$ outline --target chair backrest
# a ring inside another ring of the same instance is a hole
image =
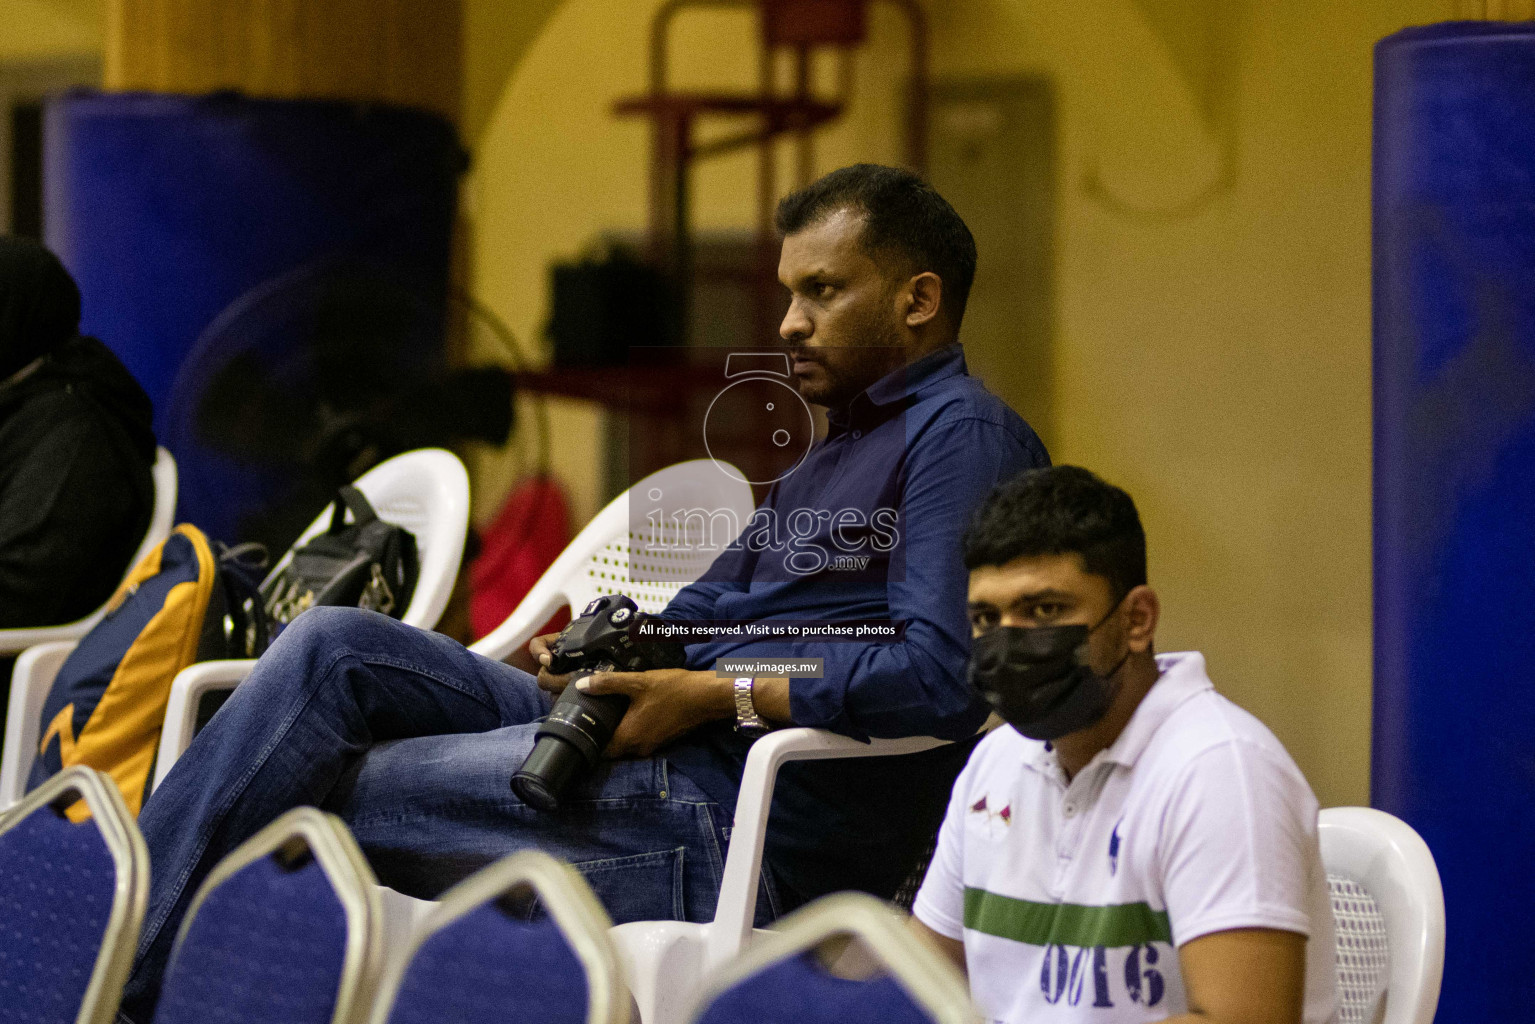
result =
[[[130,564],[125,571],[124,578],[157,545],[168,537],[174,525],[178,494],[178,471],[173,457],[167,449],[160,447],[157,451],[152,473],[155,497],[150,525]]]
[[[1435,862],[1426,844],[1410,826],[1390,814],[1366,807],[1341,807],[1321,810],[1319,822],[1320,841],[1334,915],[1339,1024],[1430,1024],[1436,1011],[1443,967],[1445,924],[1443,893]],[[1384,1014],[1376,1012],[1383,997]]]
[[[649,475],[613,500],[575,537],[504,623],[471,646],[471,650],[500,661],[531,640],[535,632],[563,606],[578,612],[597,596],[622,592],[646,612],[659,613],[680,589],[703,574],[725,544],[731,543],[750,520],[755,507],[750,487],[735,467],[708,458],[678,463]]]
[[[528,850],[505,857],[451,889],[419,923],[402,954],[392,960],[371,1017],[371,1024],[474,1024],[502,1020],[538,1021],[542,1024],[628,1024],[632,1004],[619,959],[608,933],[612,923],[584,880],[573,868],[539,851]],[[535,920],[527,920],[528,897],[536,897],[547,914]]]
[[[367,471],[354,482],[382,520],[409,530],[415,536],[420,562],[417,584],[401,621],[427,630],[435,626],[445,610],[457,577],[467,534],[469,515],[469,483],[465,469],[456,455],[443,449],[420,449],[393,457]],[[268,578],[276,575],[292,560],[293,551],[326,529],[331,521],[331,509],[323,510],[275,565]]]
[[[149,525],[138,547],[123,573],[124,580],[156,545],[165,540],[172,528],[178,496],[178,476],[174,457],[163,447],[157,448],[156,459],[151,471],[154,489],[154,502]],[[77,639],[83,636],[104,616],[104,605],[88,616],[73,623],[37,628],[0,630],[0,654],[13,653],[34,645],[56,641]]]
[[[145,844],[114,783],[88,768],[77,766],[59,773],[20,802],[0,823],[0,1010],[7,1018],[46,1024],[107,1024],[114,1021],[139,937],[149,886],[149,859]],[[81,802],[90,814],[78,824],[79,811],[64,813]]]
[[[822,898],[787,916],[737,959],[719,969],[705,986],[692,1024],[751,1024],[765,1020],[791,1020],[801,1024],[969,1024],[977,1020],[965,982],[953,965],[909,931],[902,920],[879,901],[863,894],[843,893]],[[882,970],[870,977],[855,979],[837,976],[820,964],[814,949],[837,936],[853,938]]]
[[[214,1019],[229,1024],[360,1024],[365,1018],[382,965],[382,913],[373,875],[344,825],[335,817],[305,806],[284,814],[220,861],[197,892],[177,936],[154,1018],[155,1024],[198,1024]]]

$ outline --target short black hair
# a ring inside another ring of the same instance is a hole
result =
[[[982,503],[964,537],[964,562],[968,571],[983,566],[1001,566],[1017,558],[1075,553],[1082,556],[1085,572],[1107,578],[1116,602],[1135,587],[1147,583],[1146,537],[1135,504],[1128,493],[1081,467],[1064,465],[1026,471],[999,485]]]
[[[793,234],[845,208],[864,215],[862,241],[865,249],[875,261],[895,255],[915,273],[932,272],[940,278],[943,288],[941,304],[956,328],[960,324],[975,274],[977,251],[971,231],[950,204],[916,173],[899,168],[863,163],[835,170],[810,185],[784,197],[776,207],[775,226],[781,235]]]

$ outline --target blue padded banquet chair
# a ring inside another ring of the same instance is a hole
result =
[[[951,963],[908,929],[904,920],[880,901],[864,894],[842,893],[822,898],[786,917],[734,961],[720,967],[706,983],[692,1024],[975,1024],[979,1019],[969,1000],[966,984]],[[853,939],[837,962],[839,966],[858,960],[858,978],[823,966],[819,949],[837,939]]]
[[[176,939],[153,1022],[161,1024],[361,1024],[366,1018],[383,964],[382,917],[375,879],[359,848],[339,819],[307,806],[288,811],[224,858],[197,891]]]
[[[391,960],[372,1017],[372,1024],[627,1024],[631,1019],[631,1001],[616,950],[607,934],[612,924],[582,876],[568,865],[532,849],[504,857],[451,889],[416,925],[400,956]],[[527,918],[528,897],[536,897],[546,913],[533,921]]]
[[[149,857],[142,838],[113,781],[91,769],[79,765],[59,773],[0,818],[0,1018],[42,1024],[108,1024],[116,1018],[122,990],[139,937],[149,886]]]

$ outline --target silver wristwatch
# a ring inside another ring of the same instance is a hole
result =
[[[771,725],[757,713],[752,696],[753,677],[743,677],[734,679],[734,700],[736,712],[736,730],[746,735],[754,738],[770,731]]]

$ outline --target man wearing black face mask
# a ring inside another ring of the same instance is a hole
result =
[[[78,334],[81,296],[70,274],[48,250],[30,239],[0,235],[0,629],[56,625],[83,618],[106,601],[123,576],[149,522],[153,504],[151,472],[155,451],[150,398],[102,342]]]
[[[973,996],[989,1019],[1019,1024],[1047,1021],[1126,1024],[1168,1019],[1189,1024],[1320,1024],[1333,1018],[1334,997],[1332,920],[1318,843],[1316,801],[1299,771],[1267,727],[1214,691],[1198,652],[1156,655],[1152,649],[1160,602],[1147,583],[1144,533],[1130,495],[1076,466],[1028,471],[992,492],[965,537],[973,646],[968,678],[1010,728],[998,728],[977,748],[956,784],[932,864],[914,906],[913,927],[938,943],[969,975]]]

